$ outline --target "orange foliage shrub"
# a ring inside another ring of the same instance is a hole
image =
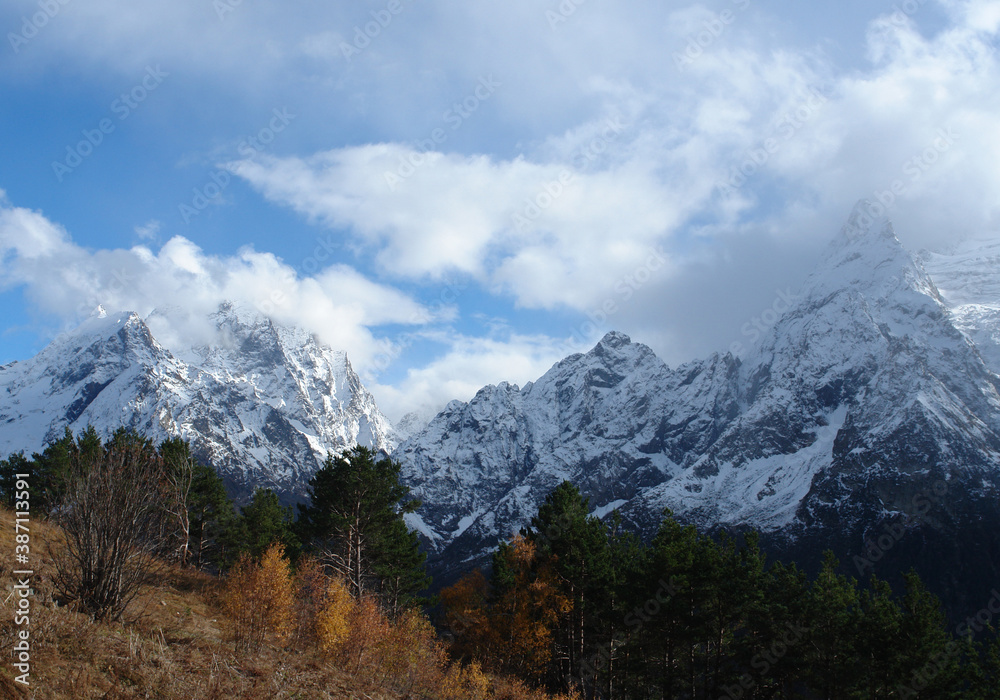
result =
[[[441,700],[490,700],[491,696],[490,691],[491,682],[489,677],[485,674],[478,662],[473,662],[466,666],[456,663],[452,664],[444,675],[440,683],[441,695]]]
[[[305,648],[314,645],[318,642],[318,634],[317,625],[319,616],[325,601],[329,579],[318,560],[311,556],[301,556],[298,562],[293,584],[295,591],[295,610],[296,628],[294,636],[299,645]]]
[[[572,602],[560,592],[555,573],[549,563],[537,560],[534,543],[517,535],[504,553],[506,567],[512,575],[511,585],[504,591],[491,591],[481,572],[476,571],[441,592],[441,597],[446,609],[446,621],[455,638],[453,649],[460,656],[479,660],[495,672],[512,673],[525,678],[541,679],[551,659],[553,635],[560,618],[572,609]]]
[[[365,596],[354,604],[348,619],[349,631],[346,641],[342,644],[342,655],[345,666],[356,674],[366,671],[372,671],[381,665],[383,660],[381,652],[383,644],[390,632],[390,623],[375,599],[369,596]]]
[[[391,631],[384,647],[383,656],[383,663],[392,670],[395,681],[395,687],[406,696],[414,694],[417,689],[435,687],[440,684],[443,670],[448,662],[446,650],[439,641],[435,631],[429,620],[419,610],[411,609],[403,612],[393,621]]]

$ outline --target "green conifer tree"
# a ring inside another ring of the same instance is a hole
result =
[[[430,580],[424,569],[426,555],[420,551],[417,535],[406,526],[404,515],[415,511],[421,503],[409,497],[409,489],[400,482],[400,465],[389,458],[376,459],[374,451],[362,446],[357,446],[340,456],[330,456],[309,482],[310,504],[299,507],[298,533],[303,540],[320,552],[328,563],[348,580],[353,593],[358,597],[371,591],[380,594],[387,605],[394,609],[406,606],[416,601],[415,595],[428,587]]]
[[[900,623],[899,643],[894,646],[894,662],[899,664],[899,681],[893,689],[899,698],[963,698],[965,687],[960,666],[964,651],[963,645],[948,633],[943,612],[939,600],[927,590],[915,572],[911,571],[905,577],[906,590],[901,602],[902,616]]]
[[[839,562],[831,551],[826,551],[823,564],[816,579],[811,585],[807,605],[810,632],[806,659],[811,687],[825,700],[849,696],[847,690],[853,691],[858,675],[856,666],[857,652],[855,647],[859,610],[859,595],[856,581],[837,573]]]
[[[550,560],[559,578],[563,593],[573,604],[561,625],[557,637],[557,684],[564,689],[578,686],[590,693],[596,680],[594,676],[595,668],[588,661],[598,648],[600,630],[603,626],[599,616],[606,611],[606,586],[611,573],[607,527],[599,518],[589,515],[589,502],[572,483],[565,481],[548,495],[524,535],[536,545],[538,556]]]
[[[224,563],[227,567],[235,562],[240,553],[246,552],[257,559],[273,542],[281,542],[285,547],[286,554],[293,554],[299,549],[299,541],[292,527],[292,509],[281,505],[277,495],[273,490],[258,488],[254,493],[250,504],[242,508],[240,514],[223,538],[223,545],[226,551]]]

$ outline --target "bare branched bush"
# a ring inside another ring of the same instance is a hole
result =
[[[126,434],[119,437],[94,454],[74,454],[71,458],[65,487],[55,516],[67,536],[65,548],[54,556],[56,571],[54,582],[60,594],[96,620],[117,620],[158,566],[154,553],[161,544],[163,532],[163,513],[161,488],[162,462],[148,441]]]
[[[164,511],[171,523],[172,536],[169,538],[174,547],[171,554],[177,558],[183,568],[188,565],[191,551],[191,535],[192,525],[190,508],[196,469],[196,463],[189,453],[185,444],[178,440],[165,442],[160,452],[164,459],[163,470]]]

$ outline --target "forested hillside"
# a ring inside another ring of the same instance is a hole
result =
[[[25,666],[0,670],[0,697],[63,698],[277,698],[494,700],[545,699],[551,696],[516,677],[483,672],[481,665],[454,662],[423,609],[419,594],[428,582],[415,538],[402,523],[403,512],[414,505],[396,479],[399,467],[361,447],[328,461],[312,481],[313,502],[297,518],[269,491],[259,490],[247,506],[238,509],[224,492],[217,474],[192,460],[186,443],[170,440],[157,446],[141,436],[122,430],[104,444],[93,431],[66,437],[30,459],[18,454],[1,461],[4,531],[4,585],[15,593],[26,580],[25,605],[8,595],[0,624],[0,645],[9,650],[28,632]],[[15,516],[31,536],[14,535]],[[15,545],[25,558],[14,565]]]
[[[907,576],[905,591],[896,591],[874,576],[862,583],[837,573],[838,561],[828,552],[817,577],[810,581],[796,565],[765,561],[753,532],[740,543],[726,537],[715,539],[676,522],[668,510],[654,539],[647,546],[613,519],[610,525],[593,516],[576,487],[566,481],[550,494],[527,529],[494,552],[491,572],[475,571],[442,592],[446,625],[454,634],[453,654],[459,659],[480,661],[488,670],[519,675],[547,688],[579,691],[584,698],[1000,698],[1000,648],[994,634],[1000,594],[995,592],[978,614],[954,627],[947,624],[938,599],[928,593],[916,573]]]

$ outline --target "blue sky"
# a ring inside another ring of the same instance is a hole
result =
[[[170,348],[204,340],[200,318],[226,298],[255,306],[280,321],[305,325],[348,354],[391,418],[466,398],[485,383],[531,381],[568,352],[584,350],[610,328],[626,331],[673,365],[748,340],[741,329],[799,283],[859,198],[897,190],[888,206],[902,241],[915,250],[996,232],[1000,224],[1000,80],[996,54],[1000,2],[944,0],[810,4],[768,0],[723,0],[701,3],[582,0],[458,3],[374,0],[353,3],[193,0],[154,3],[114,0],[7,0],[0,9],[0,355],[0,363],[29,357],[99,304],[142,312],[170,308],[154,332]]]

